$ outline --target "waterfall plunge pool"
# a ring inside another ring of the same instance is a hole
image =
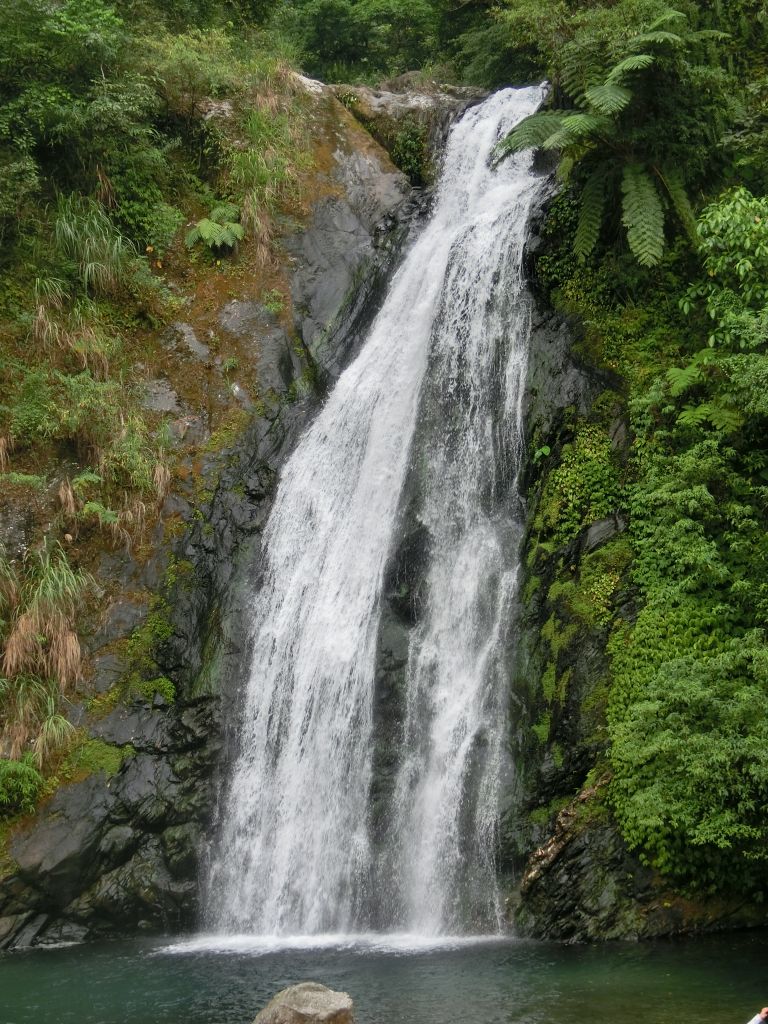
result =
[[[616,1024],[619,1020],[645,1024],[676,1024],[693,1019],[699,1024],[741,1024],[768,1001],[768,974],[765,970],[765,933],[755,932],[656,943],[570,946],[510,940],[460,940],[415,947],[404,937],[373,936],[363,940],[330,938],[308,949],[298,940],[280,949],[266,941],[233,938],[192,940],[171,945],[159,940],[139,940],[22,951],[0,955],[0,1022],[11,1024],[249,1024],[274,993],[297,981],[314,980],[352,994],[358,1024]]]

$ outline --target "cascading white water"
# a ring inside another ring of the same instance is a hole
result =
[[[521,264],[530,207],[541,183],[525,175],[523,160],[499,189],[509,190],[478,218],[448,270],[447,285],[452,295],[460,298],[461,316],[430,353],[422,406],[432,422],[429,442],[425,447],[420,518],[428,533],[429,560],[423,613],[410,643],[403,753],[391,813],[389,875],[397,879],[400,925],[417,934],[455,933],[470,923],[481,929],[501,927],[494,857],[508,700],[505,634],[516,589],[519,533],[516,484],[523,452],[522,411],[530,320]]]
[[[529,210],[539,187],[525,153],[490,169],[494,143],[541,102],[542,88],[499,92],[466,114],[451,131],[433,216],[398,271],[362,352],[342,377],[285,467],[263,541],[265,578],[253,604],[254,648],[240,743],[207,892],[210,923],[220,931],[279,935],[353,931],[365,922],[376,857],[370,838],[368,804],[372,770],[374,673],[383,574],[394,543],[425,371],[448,407],[443,443],[428,455],[424,516],[433,541],[427,612],[413,639],[403,757],[386,860],[396,871],[392,921],[431,935],[470,925],[476,899],[495,908],[492,852],[505,717],[502,631],[514,585],[514,554],[492,498],[501,455],[510,460],[513,477],[519,461],[520,409],[525,370],[526,310],[520,307],[520,261]]]

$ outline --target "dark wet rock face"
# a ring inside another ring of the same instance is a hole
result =
[[[8,849],[16,869],[0,879],[0,949],[142,930],[179,932],[194,925],[198,915],[198,881],[213,826],[222,754],[236,729],[237,695],[248,666],[248,608],[252,587],[258,582],[260,533],[267,518],[280,468],[320,404],[312,380],[332,381],[357,351],[416,214],[407,180],[331,95],[325,95],[326,119],[333,149],[328,179],[302,229],[282,241],[290,256],[294,331],[257,302],[228,301],[218,313],[219,327],[237,337],[255,364],[263,401],[240,435],[224,451],[203,455],[184,484],[166,500],[163,517],[186,524],[182,535],[166,539],[159,528],[151,558],[141,565],[126,553],[104,553],[101,568],[105,578],[119,582],[124,591],[103,610],[102,623],[88,642],[94,672],[90,693],[106,695],[133,667],[124,642],[159,614],[165,626],[152,643],[153,673],[174,685],[174,702],[164,689],[127,698],[97,720],[89,720],[84,704],[73,706],[70,718],[88,727],[93,740],[122,756],[122,765],[109,777],[102,771],[61,787],[27,827],[15,830]],[[211,353],[188,324],[178,323],[166,332],[167,348],[193,363],[208,363]],[[148,401],[165,405],[171,398],[161,383],[148,390]],[[188,428],[178,435],[184,444],[196,438],[196,418],[190,415]],[[147,604],[147,589],[161,596],[160,606]]]
[[[303,370],[302,362],[286,331],[278,325],[276,316],[258,302],[233,300],[225,305],[219,315],[219,322],[224,330],[245,342],[256,367],[259,381],[264,391],[284,395]]]
[[[202,831],[210,817],[213,771],[219,733],[212,718],[213,702],[194,706],[196,729],[188,728],[173,710],[146,707],[119,708],[92,727],[93,735],[131,750],[118,773],[109,777],[98,771],[81,782],[62,786],[38,816],[33,828],[15,835],[9,850],[17,866],[17,875],[0,882],[0,944],[14,947],[139,927],[176,930],[189,925],[195,912],[197,857]]]
[[[406,201],[409,191],[408,182],[393,166],[383,172],[377,155],[366,152],[346,152],[339,148],[334,153],[335,168],[333,178],[337,193],[321,198],[316,205],[311,225],[288,242],[288,250],[298,264],[292,278],[291,291],[296,327],[312,360],[326,380],[333,380],[356,353],[377,306],[375,296],[381,292],[395,257],[403,242],[412,208]]]

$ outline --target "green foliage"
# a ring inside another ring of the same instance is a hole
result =
[[[130,265],[136,254],[132,247],[115,228],[102,207],[94,201],[72,195],[59,199],[54,226],[54,240],[64,259],[70,262],[75,273],[86,294],[106,295],[113,294],[123,283]]]
[[[559,464],[548,477],[536,521],[541,529],[552,535],[557,544],[562,544],[575,537],[585,525],[613,514],[619,506],[621,492],[618,475],[612,453],[610,439],[602,428],[593,424],[585,424],[578,431],[573,441],[564,446]]]
[[[768,604],[766,577],[768,554],[764,472],[768,461],[759,395],[766,377],[762,355],[717,357],[708,349],[700,351],[687,367],[668,370],[672,400],[664,404],[663,390],[655,383],[631,405],[637,434],[635,483],[629,490],[632,537],[635,549],[633,577],[643,601],[635,624],[618,629],[610,642],[615,680],[609,703],[613,807],[628,843],[639,848],[644,859],[684,888],[747,893],[763,889],[765,826],[758,808],[764,807],[768,760],[764,752],[763,715],[756,710],[766,698],[766,644],[762,629]],[[674,401],[693,392],[699,400],[679,410]],[[733,372],[739,372],[741,396],[733,392]]]
[[[532,731],[540,744],[545,744],[549,738],[551,727],[551,711],[545,711],[540,718],[532,727]]]
[[[551,206],[545,230],[550,246],[537,260],[540,277],[554,300],[585,323],[580,351],[625,378],[631,427],[619,498],[630,526],[626,537],[559,569],[547,596],[554,610],[541,635],[548,648],[543,685],[556,715],[565,658],[553,646],[566,624],[590,631],[609,630],[610,684],[599,688],[607,707],[610,768],[609,804],[629,845],[680,890],[760,899],[768,886],[765,814],[768,766],[765,728],[768,494],[768,309],[764,186],[753,192],[738,180],[741,167],[756,182],[763,127],[753,84],[760,81],[765,29],[757,19],[738,20],[746,5],[737,1],[706,11],[688,6],[653,28],[653,3],[547,7],[554,12],[552,34],[541,41],[561,108],[521,127],[521,140],[564,152],[567,187]],[[545,479],[537,517],[540,557],[578,529],[579,520],[564,501],[563,479],[574,458],[569,442]],[[622,248],[618,217],[636,259],[655,266],[653,277],[633,269]],[[655,58],[621,65],[628,38],[637,54]],[[716,30],[739,27],[742,51]],[[671,248],[659,248],[675,223],[683,230]],[[693,194],[705,200],[697,222],[688,197]],[[687,120],[700,103],[705,108],[697,128]],[[722,95],[725,82],[745,108]],[[751,54],[743,39],[762,41]],[[725,127],[725,146],[715,145]],[[623,40],[616,19],[626,22]],[[696,80],[701,94],[690,98]]]
[[[566,179],[573,173],[581,193],[581,207],[576,239],[576,254],[586,258],[597,246],[607,210],[615,208],[617,194],[621,193],[621,218],[629,249],[644,268],[659,265],[665,244],[665,220],[673,214],[691,236],[693,220],[685,182],[695,182],[714,134],[722,129],[728,104],[721,73],[696,57],[703,33],[691,30],[685,14],[659,3],[622,0],[610,12],[598,6],[573,21],[571,40],[550,54],[558,84],[573,109],[544,110],[525,119],[501,144],[500,153],[535,147],[561,154],[560,174]],[[686,158],[681,163],[680,136],[685,137]],[[697,125],[690,124],[694,106]],[[691,148],[700,150],[692,162]],[[608,227],[614,233],[617,225],[609,221]],[[684,100],[686,108],[675,105]]]
[[[18,487],[28,487],[37,490],[44,488],[46,483],[45,478],[38,475],[13,472],[9,472],[0,474],[0,485],[5,484]]]
[[[583,625],[593,629],[607,626],[613,618],[613,597],[632,558],[631,546],[623,539],[619,539],[580,559],[576,578],[567,582],[558,579],[549,590],[549,601],[562,601],[569,614],[577,619]]]
[[[176,690],[172,681],[163,675],[155,678],[147,680],[143,680],[135,683],[132,689],[138,695],[151,702],[159,694],[167,704],[174,704],[176,697]]]
[[[726,192],[702,211],[698,225],[705,277],[690,286],[680,301],[680,307],[687,315],[700,310],[710,322],[707,339],[708,346],[746,349],[763,346],[764,338],[760,316],[768,304],[768,199],[755,197],[745,188],[739,187]]]
[[[726,887],[733,890],[761,889],[766,864],[768,831],[764,815],[768,791],[768,726],[764,709],[768,695],[767,654],[763,632],[753,632],[717,646],[706,659],[694,651],[660,663],[657,671],[614,726],[612,761],[615,773],[612,796],[625,836],[632,846],[641,846],[647,861],[682,884],[710,890]]]
[[[225,203],[217,206],[210,213],[208,218],[200,219],[188,233],[186,237],[186,245],[191,249],[199,240],[215,253],[225,250],[231,250],[243,239],[245,232],[239,221],[240,211],[234,204]]]
[[[156,678],[161,676],[155,656],[158,650],[173,634],[173,629],[168,618],[168,608],[163,602],[159,602],[152,609],[144,623],[133,631],[126,644],[126,652],[134,670],[142,676]]]
[[[391,149],[391,155],[394,163],[417,185],[426,183],[430,177],[430,172],[427,143],[427,132],[426,125],[412,117],[403,119],[399,124]]]
[[[43,777],[35,766],[30,756],[26,755],[19,760],[0,759],[0,818],[32,813],[43,791],[45,783]]]
[[[435,43],[436,13],[434,5],[426,0],[416,0],[407,6],[398,0],[309,0],[294,10],[291,28],[299,38],[308,72],[329,80],[348,81],[373,75],[394,75],[424,65]]]

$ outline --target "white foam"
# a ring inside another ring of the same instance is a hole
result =
[[[346,951],[355,953],[410,954],[421,954],[486,945],[497,945],[513,942],[513,938],[497,935],[474,935],[428,936],[409,933],[332,933],[317,935],[275,936],[203,934],[155,950],[152,955],[185,955],[201,953],[247,955],[258,956],[295,951]]]

